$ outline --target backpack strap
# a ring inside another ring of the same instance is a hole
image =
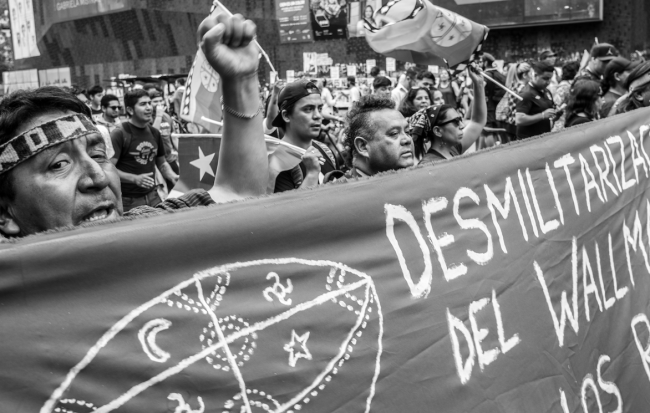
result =
[[[131,143],[132,141],[132,135],[130,125],[128,121],[122,123],[122,129],[123,139],[124,141],[122,146],[120,155],[120,159],[124,158],[128,155],[128,151]]]
[[[312,145],[321,152],[321,153],[334,169],[338,169],[336,164],[336,160],[333,153],[329,147],[325,144],[315,140],[312,140]]]

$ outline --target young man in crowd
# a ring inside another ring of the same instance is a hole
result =
[[[150,126],[153,119],[153,107],[149,95],[142,89],[126,92],[124,99],[126,111],[129,117],[128,121],[124,122],[121,128],[115,130],[110,134],[115,154],[111,160],[117,168],[121,183],[122,201],[125,212],[142,205],[154,206],[162,202],[158,194],[155,178],[155,169],[157,165],[164,178],[175,184],[179,176],[173,171],[167,162],[165,149],[160,131]]]
[[[119,100],[116,95],[108,94],[102,97],[101,102],[101,106],[103,113],[102,117],[96,118],[95,121],[99,124],[105,126],[108,130],[109,133],[119,127],[121,123],[119,117],[122,109]]]
[[[487,107],[487,126],[491,128],[500,128],[502,125],[496,119],[496,108],[505,94],[504,90],[491,81],[487,80],[485,87],[485,95]],[[503,85],[506,83],[506,78],[503,74],[499,72],[498,68],[495,63],[495,57],[488,53],[484,53],[482,56],[482,67],[486,75],[490,77]]]
[[[163,93],[158,87],[148,90],[148,94],[151,99],[151,103],[153,108],[153,120],[151,125],[160,132],[166,155],[165,156],[167,162],[173,170],[175,174],[179,174],[178,155],[178,138],[172,138],[172,119],[167,113],[166,114]],[[171,190],[175,183],[166,179],[167,188]]]
[[[69,92],[58,87],[44,87],[35,90],[19,91],[6,97],[0,104],[0,234],[6,237],[19,237],[62,227],[76,226],[89,221],[99,222],[115,219],[123,214],[119,174],[106,155],[104,142],[91,120],[89,108]],[[230,17],[221,16],[204,19],[199,30],[201,45],[209,63],[222,76],[224,91],[225,124],[215,187],[208,193],[201,190],[192,191],[177,199],[168,199],[154,208],[143,207],[132,211],[130,215],[156,212],[211,204],[265,194],[268,177],[268,162],[259,113],[257,70],[259,62],[257,48],[253,42],[255,35],[255,24],[237,15]]]
[[[359,88],[356,85],[356,78],[353,76],[349,76],[347,77],[348,85],[349,101],[350,107],[353,107],[354,103],[359,101],[361,97],[361,93]]]
[[[540,61],[532,63],[533,73],[533,78],[525,87],[520,95],[523,98],[517,102],[515,117],[517,139],[520,140],[550,132],[556,115],[553,99],[547,88],[550,83],[554,73],[554,67],[547,63]]]
[[[104,89],[99,85],[95,85],[88,90],[89,102],[92,114],[92,118],[95,120],[100,119],[103,115],[103,111],[101,107],[101,100],[103,96]]]
[[[284,135],[283,140],[286,142],[306,150],[300,164],[291,170],[281,172],[276,179],[274,192],[282,192],[298,188],[308,188],[317,186],[326,180],[328,173],[333,172],[339,169],[335,156],[328,146],[316,140],[320,136],[323,117],[321,112],[323,107],[320,90],[314,83],[306,79],[302,79],[286,85],[278,95],[278,114],[271,125],[281,129]]]
[[[175,89],[174,94],[172,100],[172,104],[175,115],[180,117],[181,111],[182,100],[185,89],[186,78],[178,78],[175,82]]]
[[[418,74],[417,74],[416,78],[418,82],[418,87],[427,89],[431,90],[436,87],[435,86],[436,81],[435,76],[432,72],[428,71],[425,71]]]
[[[630,73],[639,63],[634,63],[622,57],[616,57],[609,62],[605,68],[603,82],[607,87],[607,91],[601,100],[603,100],[600,112],[601,119],[609,116],[613,106],[618,99],[628,92],[625,86],[626,82]]]
[[[373,82],[373,94],[381,98],[386,98],[391,99],[391,90],[392,84],[391,80],[386,77],[382,76],[377,76]]]
[[[362,98],[357,107],[352,109],[348,114],[348,127],[346,139],[346,146],[350,148],[351,170],[346,176],[351,178],[371,176],[382,172],[412,167],[415,163],[412,137],[406,132],[407,122],[403,115],[395,109],[393,100],[373,95]]]
[[[613,59],[619,55],[619,53],[615,47],[607,43],[601,43],[592,47],[590,54],[590,60],[587,66],[576,76],[575,80],[582,79],[588,79],[601,82],[603,77],[606,65]]]
[[[391,97],[395,104],[395,108],[399,107],[408,94],[409,91],[418,84],[417,77],[417,72],[411,68],[407,69],[405,74],[399,77],[398,83],[391,93]]]

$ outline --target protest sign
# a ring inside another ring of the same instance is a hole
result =
[[[366,73],[369,74],[372,68],[376,66],[377,66],[376,61],[375,59],[367,59],[366,62]]]
[[[356,76],[356,69],[357,69],[355,65],[347,65],[347,75],[350,76]]]
[[[434,410],[444,412],[527,412],[646,411],[650,379],[648,340],[650,330],[649,193],[650,173],[649,110],[645,109],[587,124],[558,133],[403,172],[217,206],[30,237],[0,245],[0,323],[6,327],[0,345],[0,399],[6,412],[210,411],[242,412],[421,412]]]
[[[393,58],[387,57],[386,60],[386,71],[388,72],[392,72],[396,71],[396,60]]]
[[[339,79],[340,75],[339,74],[339,66],[331,66],[330,71],[330,75],[331,79]]]
[[[317,72],[318,58],[318,53],[312,52],[304,52],[303,55],[303,71],[307,76],[307,74],[316,76]]]
[[[309,4],[307,0],[280,0],[276,2],[276,12],[280,34],[280,43],[288,43],[309,42],[313,41],[311,23],[309,17]]]

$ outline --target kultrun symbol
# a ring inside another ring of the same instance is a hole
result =
[[[195,410],[192,409],[188,403],[184,400],[183,396],[177,393],[171,393],[167,398],[169,400],[178,402],[178,406],[175,408],[174,413],[204,413],[205,407],[203,400],[200,396],[197,399],[199,406],[199,408]]]
[[[346,413],[366,413],[370,411],[380,373],[383,349],[383,317],[376,289],[371,276],[337,262],[294,258],[275,258],[222,265],[200,271],[128,312],[104,333],[70,371],[57,369],[56,374],[65,377],[40,409],[40,413],[108,413],[122,411],[164,411],[172,413],[203,413],[210,410],[219,413],[308,413],[328,411],[334,398],[351,401],[346,406]]]
[[[309,337],[310,333],[309,331],[302,335],[298,335],[293,329],[292,334],[291,341],[287,344],[285,344],[284,349],[285,351],[289,352],[289,364],[291,367],[295,367],[298,359],[303,358],[307,360],[311,360],[312,356],[307,347],[307,341]],[[301,348],[296,352],[295,350],[296,344],[299,344]]]
[[[272,299],[271,294],[275,295],[280,303],[289,306],[292,302],[292,298],[286,299],[286,296],[293,291],[293,286],[290,279],[287,279],[287,285],[286,287],[281,284],[279,275],[274,272],[270,272],[265,279],[269,280],[275,278],[275,282],[272,287],[268,287],[262,292],[267,301],[273,302],[273,297]]]

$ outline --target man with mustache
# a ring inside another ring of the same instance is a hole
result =
[[[105,142],[91,119],[90,109],[69,92],[55,87],[45,87],[30,91],[19,91],[5,98],[0,104],[0,234],[6,237],[19,237],[57,228],[75,226],[88,222],[113,220],[123,215],[120,180],[117,170],[106,154]],[[177,199],[169,199],[154,207],[146,206],[134,209],[130,214],[139,214],[206,205],[265,194],[268,177],[268,163],[261,122],[257,74],[259,52],[254,42],[256,28],[253,22],[246,20],[240,15],[229,17],[221,15],[204,20],[199,29],[202,49],[212,67],[219,73],[223,82],[225,125],[215,186],[209,193],[199,190],[193,191]]]

